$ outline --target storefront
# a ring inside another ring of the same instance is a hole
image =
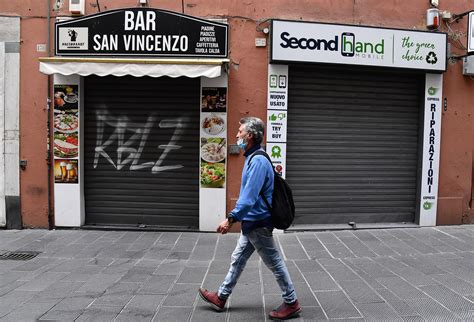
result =
[[[212,230],[225,215],[226,201],[227,115],[227,89],[228,79],[225,67],[228,61],[228,25],[222,22],[211,21],[163,10],[147,8],[128,8],[108,11],[72,20],[57,22],[55,28],[55,57],[40,58],[40,72],[54,76],[54,111],[51,116],[52,145],[54,157],[54,225],[60,227],[101,226],[151,227],[175,229]]]
[[[271,54],[268,74],[267,137],[267,150],[277,167],[293,188],[297,212],[296,225],[364,223],[414,223],[424,226],[436,225],[442,98],[442,74],[446,69],[447,34],[438,33],[304,22],[273,20],[271,24]]]
[[[472,109],[474,87],[471,57],[461,58],[473,48],[467,13],[471,8],[464,2],[440,3],[437,31],[427,19],[427,12],[434,12],[429,2],[412,2],[409,11],[398,2],[341,1],[337,3],[252,2],[248,5],[236,5],[231,1],[194,3],[166,1],[58,1],[2,2],[0,43],[0,96],[4,95],[4,111],[0,115],[0,174],[0,227],[46,228],[95,226],[158,227],[212,231],[238,199],[244,157],[234,146],[240,118],[251,115],[264,119],[268,123],[268,146],[277,167],[287,178],[295,191],[298,215],[297,224],[304,229],[317,224],[351,228],[347,223],[408,223],[424,225],[457,225],[474,221],[474,155]],[[203,145],[207,160],[201,158]],[[427,115],[431,108],[435,104],[434,114]],[[438,85],[425,85],[433,79]],[[85,4],[78,12],[77,3]]]

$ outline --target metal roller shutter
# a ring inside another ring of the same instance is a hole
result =
[[[383,71],[370,71],[346,67],[290,65],[289,75],[287,170],[287,178],[294,191],[297,214],[295,224],[335,224],[353,222],[362,223],[414,222],[416,208],[418,156],[421,97],[423,80],[420,74],[405,74]]]
[[[84,138],[85,162],[84,168],[86,223],[105,225],[149,225],[165,227],[197,228],[199,221],[199,120],[200,85],[199,79],[186,78],[114,77],[102,77],[90,76],[85,78]]]

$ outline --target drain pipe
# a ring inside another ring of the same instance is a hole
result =
[[[51,124],[50,120],[51,116],[51,75],[48,75],[47,80],[47,100],[46,104],[47,114],[47,152],[46,158],[48,170],[47,173],[48,199],[48,226],[51,231],[54,227],[54,224],[52,212],[52,199],[51,195],[52,193],[51,180],[52,175],[51,152],[51,133],[50,128]],[[48,12],[47,15],[47,51],[49,57],[51,49],[50,47],[51,35],[51,0],[46,0],[48,4],[47,7]]]

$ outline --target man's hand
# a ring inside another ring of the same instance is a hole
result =
[[[225,234],[228,232],[232,225],[226,218],[225,220],[220,223],[216,230],[218,233]]]

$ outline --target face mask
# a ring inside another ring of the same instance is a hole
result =
[[[245,150],[246,146],[247,146],[247,142],[245,142],[243,138],[239,138],[237,141],[237,145],[238,145],[240,149]]]

